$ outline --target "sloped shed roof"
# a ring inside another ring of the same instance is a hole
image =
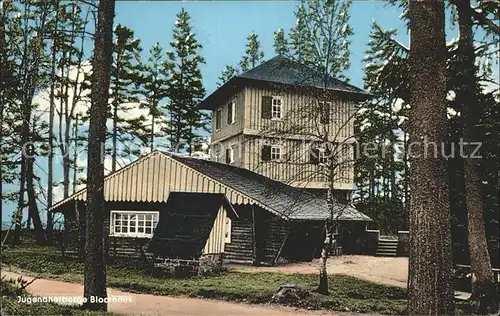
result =
[[[179,258],[186,259],[199,258],[207,241],[216,217],[221,206],[225,203],[225,198],[220,194],[172,192],[169,196],[167,203],[167,208],[171,211],[163,213],[160,217],[153,236],[148,245],[147,252],[166,258]]]
[[[167,202],[170,192],[223,193],[232,204],[255,204],[286,220],[323,220],[331,217],[326,201],[300,188],[295,188],[245,169],[206,160],[180,156],[160,151],[153,151],[127,166],[109,175],[105,179],[104,196],[106,201],[137,202]],[[338,203],[334,207],[334,217],[339,220],[354,221],[371,221],[369,217],[350,206]],[[54,205],[52,209],[56,211],[68,202],[76,200],[86,201],[86,189],[82,189],[70,197]]]

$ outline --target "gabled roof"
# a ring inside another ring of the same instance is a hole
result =
[[[323,74],[317,70],[281,55],[279,55],[254,68],[234,77],[219,88],[201,102],[200,108],[205,109],[213,109],[217,104],[219,99],[224,95],[229,95],[243,85],[245,81],[257,81],[270,83],[290,85],[300,87],[313,87],[322,89],[325,88],[329,90],[338,91],[349,94],[354,94],[359,96],[364,99],[370,96],[368,92],[335,78],[331,76],[325,78]]]
[[[249,170],[211,161],[181,156],[160,151],[153,151],[127,166],[105,177],[104,195],[106,201],[143,202],[167,202],[169,192],[223,193],[232,204],[255,204],[286,220],[323,220],[330,217],[330,212],[326,200],[318,197],[302,189],[289,186],[281,182],[272,180]],[[350,206],[338,203],[334,205],[334,217],[339,220],[354,221],[371,221],[369,217]],[[82,201],[86,199],[86,189],[82,189],[70,197],[52,206],[53,211],[71,201],[78,200]]]

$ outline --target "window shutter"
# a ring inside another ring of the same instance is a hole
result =
[[[271,119],[272,98],[271,96],[270,96],[262,96],[261,109],[261,117],[265,119]]]
[[[328,102],[322,102],[324,103],[320,103],[320,123],[323,124],[329,124],[330,122],[330,104],[326,103]]]
[[[264,145],[262,148],[261,156],[263,161],[270,161],[271,159],[271,146],[267,145]]]
[[[319,149],[317,148],[311,148],[310,151],[310,163],[315,164],[319,164]]]
[[[217,109],[215,112],[215,126],[216,130],[219,130],[221,126],[221,113],[220,109]]]
[[[226,149],[225,161],[228,165],[231,161],[231,156],[230,158],[231,153],[231,149],[229,148]]]
[[[227,123],[228,125],[231,124],[232,124],[232,119],[233,121],[232,114],[233,116],[233,111],[232,106],[233,108],[233,103],[231,102],[229,102],[228,105]]]

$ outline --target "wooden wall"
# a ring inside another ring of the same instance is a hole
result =
[[[203,251],[203,254],[218,254],[224,252],[225,241],[226,225],[227,215],[226,211],[221,207],[219,210],[210,234]]]
[[[114,236],[110,236],[110,221],[109,216],[104,221],[106,237],[108,238],[108,254],[113,257],[138,257],[146,255],[146,248],[151,238],[122,237]],[[225,227],[227,215],[225,210],[221,207],[216,218],[208,239],[204,248],[204,254],[215,254],[224,252],[225,236]],[[109,211],[114,210],[148,211],[160,211],[159,218],[168,211],[165,203],[127,203],[111,202],[106,206]],[[82,236],[82,229],[74,227],[73,231],[78,235]],[[80,202],[79,205],[80,214],[84,216],[83,210],[84,204]],[[80,248],[85,242],[80,241],[79,246]],[[84,217],[79,219],[84,222]]]
[[[235,151],[235,166],[246,168],[278,181],[282,181],[294,186],[312,188],[324,188],[328,186],[328,177],[325,173],[325,167],[309,163],[309,149],[311,145],[311,135],[326,134],[330,142],[344,143],[335,155],[339,161],[339,167],[335,175],[335,188],[342,190],[352,190],[354,181],[354,167],[352,162],[354,153],[354,121],[355,101],[339,96],[335,91],[326,98],[331,101],[329,124],[320,124],[319,119],[319,97],[308,91],[286,88],[281,89],[262,86],[248,86],[234,96],[237,116],[235,124],[227,125],[227,102],[221,105],[222,112],[221,127],[219,131],[215,131],[215,120],[212,121],[212,159],[215,159],[215,153],[219,152],[219,162],[225,163],[225,150],[232,146]],[[283,109],[284,117],[280,120],[262,119],[261,106],[263,96],[279,96],[283,98]],[[281,141],[284,157],[282,162],[264,162],[261,158],[261,149],[264,143],[268,144]]]
[[[245,99],[244,101],[244,92],[240,91],[232,97],[223,103],[218,106],[221,110],[221,126],[220,130],[216,130],[216,121],[215,117],[216,113],[216,110],[212,111],[212,117],[211,128],[212,132],[211,137],[212,137],[211,141],[214,142],[228,137],[236,134],[243,131]],[[227,120],[228,112],[228,102],[234,102],[236,114],[235,121],[233,124],[228,124]]]
[[[286,183],[290,185],[309,188],[327,188],[329,179],[328,168],[319,164],[314,164],[310,162],[310,142],[300,140],[288,139],[273,139],[268,137],[250,136],[245,136],[243,143],[243,167],[268,177],[272,179]],[[354,168],[352,159],[354,152],[351,144],[340,144],[337,152],[333,155],[338,161],[338,169],[335,170],[334,179],[334,188],[344,190],[352,190],[354,179]],[[279,144],[282,148],[282,161],[262,161],[262,146],[271,144]]]
[[[251,264],[255,264],[274,265],[280,251],[288,234],[289,228],[289,224],[285,221],[257,206],[248,206],[241,205],[237,207],[237,211],[240,217],[238,221],[233,221],[231,226],[231,243],[226,243],[224,257],[227,262]]]
[[[312,92],[295,89],[285,88],[281,89],[275,88],[257,87],[247,86],[244,91],[245,101],[245,134],[269,134],[270,131],[277,131],[285,136],[290,137],[294,136],[303,138],[306,135],[317,135],[319,130],[323,135],[323,130],[327,132],[331,141],[343,142],[354,134],[354,117],[355,105],[354,101],[341,97],[333,91],[326,99],[333,103],[330,109],[330,124],[321,124],[319,121],[319,107],[318,102],[321,98]],[[280,120],[263,119],[261,111],[262,96],[279,96],[283,98],[283,113],[284,117]]]

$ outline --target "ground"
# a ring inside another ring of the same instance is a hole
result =
[[[406,288],[408,275],[408,257],[381,257],[354,255],[344,255],[344,256],[329,257],[327,268],[329,274],[342,274],[351,276],[372,282],[393,286],[403,287]],[[229,265],[229,268],[235,271],[246,272],[268,272],[292,274],[313,274],[317,273],[320,265],[318,259],[311,262],[297,263],[280,266],[270,267],[259,267],[239,265]]]
[[[318,281],[318,275],[315,264],[299,264],[275,268],[291,272],[302,272],[293,274],[274,272],[265,272],[265,267],[258,273],[251,273],[252,268],[238,268],[250,270],[246,272],[230,270],[214,276],[183,278],[174,278],[158,275],[149,261],[141,259],[109,258],[106,269],[108,287],[126,292],[133,292],[160,301],[159,305],[170,304],[174,307],[185,302],[188,308],[199,303],[198,299],[206,299],[230,302],[236,305],[224,305],[247,310],[248,304],[255,305],[247,311],[259,311],[259,308],[268,308],[273,296],[283,284],[294,284],[309,293],[306,297],[291,298],[282,305],[311,310],[325,310],[339,312],[354,312],[384,314],[403,314],[406,308],[406,292],[404,288],[384,285],[341,274],[329,274],[329,295],[322,295],[315,292]],[[70,253],[63,256],[58,248],[26,245],[7,248],[2,254],[2,271],[9,267],[14,272],[29,276],[39,276],[40,278],[72,283],[79,287],[83,280],[83,262],[74,254]],[[353,269],[355,257],[348,256],[341,259],[352,258],[348,260],[339,261],[338,265],[348,265],[352,271],[362,271],[364,268]],[[267,314],[266,309],[258,313]],[[333,263],[339,258],[331,258]],[[172,302],[172,297],[180,298]],[[363,262],[362,257],[357,262]],[[35,283],[42,283],[38,279]],[[208,301],[209,305],[215,303]],[[160,295],[168,298],[157,297]]]
[[[119,314],[136,315],[173,315],[196,316],[223,315],[260,316],[264,315],[269,316],[273,316],[320,315],[339,315],[341,314],[328,311],[314,311],[297,309],[293,308],[255,306],[202,299],[175,297],[163,296],[147,294],[140,294],[125,292],[110,288],[108,288],[108,297],[116,296],[127,297],[131,297],[132,303],[110,303],[108,307],[108,311]],[[38,279],[27,287],[28,292],[35,296],[70,296],[81,297],[83,293],[83,287],[81,284],[64,282],[54,280]],[[16,279],[21,275],[8,271],[2,270],[2,278],[11,279]],[[23,279],[29,281],[33,278],[24,276]],[[348,316],[347,312],[342,315]]]

